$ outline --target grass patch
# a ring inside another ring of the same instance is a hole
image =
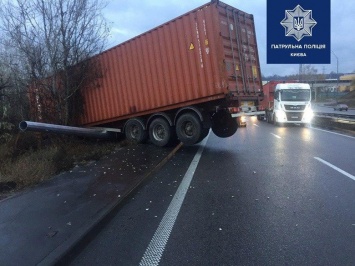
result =
[[[6,160],[4,164],[0,167],[1,179],[2,182],[15,182],[17,187],[20,188],[27,186],[32,185],[44,180],[58,172],[58,169],[56,165],[57,158],[60,153],[57,147],[48,147],[48,148],[35,151],[32,152],[30,151],[19,156],[13,159],[10,158]]]
[[[42,134],[29,132],[14,134],[4,143],[0,143],[0,197],[4,197],[4,193],[11,191],[17,190],[40,183],[63,171],[68,170],[79,164],[84,164],[89,161],[97,160],[104,156],[109,154],[117,148],[129,144],[125,141],[113,140],[110,141],[106,140],[93,140],[81,139],[74,137],[59,137],[55,135],[49,135],[44,138]]]

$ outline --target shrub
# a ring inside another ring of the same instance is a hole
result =
[[[33,185],[48,179],[64,170],[69,170],[76,164],[80,164],[92,160],[97,160],[113,151],[117,146],[126,145],[126,142],[108,141],[98,141],[94,140],[80,139],[73,137],[68,137],[46,136],[43,140],[43,136],[36,133],[26,133],[22,134],[13,135],[10,141],[5,144],[0,144],[0,183],[4,184],[10,182],[15,183],[17,188],[21,188]]]
[[[15,182],[19,188],[26,186],[39,183],[39,182],[44,180],[55,174],[57,171],[54,158],[57,156],[58,150],[56,147],[51,147],[53,148],[44,149],[32,152],[29,152],[20,156],[5,170],[7,179]]]

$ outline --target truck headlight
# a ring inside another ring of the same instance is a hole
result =
[[[276,122],[283,122],[287,121],[286,113],[282,110],[277,110],[276,112],[275,110]]]
[[[303,121],[307,123],[310,123],[314,116],[313,110],[309,107],[310,108],[306,108],[303,116]]]

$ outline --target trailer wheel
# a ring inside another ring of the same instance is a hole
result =
[[[152,122],[149,127],[149,136],[152,143],[158,146],[163,147],[168,145],[173,139],[173,131],[172,129],[166,120],[162,118],[157,118],[152,121]]]
[[[192,145],[198,142],[199,142],[203,132],[202,131],[202,125],[199,119],[195,114],[191,113],[185,113],[178,118],[176,125],[176,133],[179,140],[186,145]]]
[[[268,111],[266,114],[266,119],[267,123],[271,123],[271,115]]]
[[[215,113],[212,117],[212,130],[215,135],[222,138],[226,138],[231,136],[237,131],[238,125],[236,119],[232,118],[229,112],[225,111],[226,110],[222,110]]]
[[[203,128],[202,131],[201,135],[198,141],[199,142],[201,142],[206,136],[207,138],[208,133],[209,135],[210,128]]]
[[[139,143],[142,143],[146,141],[148,136],[148,134],[146,130],[144,128],[144,124],[142,120],[140,119],[132,119],[128,120],[125,126],[125,131],[126,139],[135,141]]]

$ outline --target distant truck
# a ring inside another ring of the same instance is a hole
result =
[[[276,125],[289,124],[297,124],[306,125],[310,123],[313,117],[313,112],[311,106],[311,90],[309,84],[303,83],[284,83],[272,82],[273,86],[268,86],[268,88],[264,89],[265,97],[263,104],[265,108],[265,117],[267,122],[272,123]]]
[[[256,114],[262,97],[262,84],[256,36],[253,16],[219,1],[212,1],[136,37],[99,54],[97,58],[103,70],[103,76],[97,82],[95,88],[89,88],[82,91],[84,100],[84,110],[79,120],[79,126],[104,128],[125,134],[127,139],[143,142],[149,138],[155,145],[165,146],[177,139],[187,145],[193,145],[206,137],[210,129],[219,137],[228,137],[233,135],[238,128],[237,118],[242,114],[241,110],[246,104],[251,112]],[[37,101],[35,111],[41,106]],[[30,127],[30,123],[25,124]]]

